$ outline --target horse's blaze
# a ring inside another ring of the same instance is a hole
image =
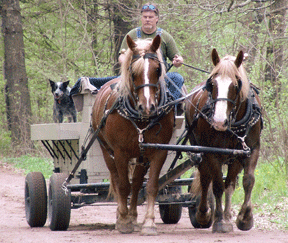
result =
[[[149,68],[150,70],[149,60],[150,59],[146,58],[144,64],[144,84],[148,86],[144,86],[144,98],[142,102],[141,100],[139,105],[141,105],[143,109],[143,114],[147,115],[147,116],[151,115],[154,111],[153,107],[157,106],[156,105],[155,98],[153,100],[153,96],[151,94],[150,86],[147,85],[151,83],[151,81],[149,77]]]
[[[228,109],[228,102],[227,100],[229,91],[229,87],[232,82],[230,78],[227,78],[221,79],[221,76],[220,76],[216,78],[218,90],[218,94],[216,98],[217,99],[225,99],[223,100],[218,100],[215,105],[215,110],[212,122],[212,124],[215,130],[220,131],[226,131],[228,123],[227,122],[229,118],[228,115],[229,114]]]

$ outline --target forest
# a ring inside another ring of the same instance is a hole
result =
[[[30,125],[36,123],[49,123],[53,121],[52,116],[53,99],[49,81],[70,81],[71,88],[80,77],[105,77],[119,74],[118,54],[122,39],[129,30],[140,25],[140,8],[145,1],[125,0],[0,0],[2,28],[0,58],[3,64],[0,68],[0,115],[0,155],[6,156],[36,153],[40,146],[31,143],[29,135]],[[174,38],[186,64],[210,72],[213,66],[211,59],[211,51],[215,47],[221,57],[227,54],[235,56],[241,50],[248,54],[244,64],[250,80],[259,88],[263,107],[264,128],[261,137],[261,163],[272,163],[288,178],[288,124],[287,98],[288,54],[286,50],[288,44],[287,27],[287,0],[176,0],[171,1],[155,0],[160,12],[159,26],[169,32]],[[207,79],[207,73],[183,65],[177,69],[173,66],[171,71],[178,71],[184,78],[186,87],[190,90],[199,83]]]

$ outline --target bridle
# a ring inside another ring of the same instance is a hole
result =
[[[232,103],[233,106],[231,111],[229,115],[229,127],[231,127],[236,120],[236,117],[238,112],[240,108],[240,106],[239,105],[237,110],[237,101],[239,97],[242,86],[242,82],[240,78],[238,77],[236,77],[238,84],[236,87],[237,88],[236,92],[236,96],[234,100],[233,100],[229,98],[218,98],[214,99],[212,96],[213,88],[212,82],[213,76],[211,76],[206,82],[204,89],[206,89],[208,93],[208,98],[206,103],[202,110],[204,113],[209,119],[209,122],[211,125],[210,120],[215,111],[215,106],[218,101],[226,101]]]
[[[141,55],[137,54],[138,55],[133,55],[131,63],[129,67],[130,75],[132,82],[133,87],[134,89],[133,94],[137,101],[139,100],[138,93],[137,95],[137,90],[141,89],[148,86],[149,87],[154,87],[156,88],[156,92],[155,97],[157,102],[158,101],[159,93],[160,93],[159,84],[159,78],[161,75],[162,68],[159,60],[156,53],[146,53],[143,57],[143,59],[151,59],[155,60],[159,62],[159,69],[157,70],[158,76],[158,80],[156,84],[151,83],[138,85],[138,86],[135,85],[134,78],[132,70],[132,66],[134,62],[136,62],[140,57],[141,59]]]

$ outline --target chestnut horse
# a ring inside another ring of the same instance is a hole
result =
[[[137,222],[137,203],[139,190],[141,189],[145,175],[149,168],[149,177],[146,188],[147,196],[147,209],[143,225],[142,224],[141,235],[153,235],[157,234],[156,226],[154,220],[154,210],[155,200],[158,193],[158,180],[160,172],[167,155],[167,151],[152,149],[140,149],[139,145],[143,142],[154,143],[169,143],[171,138],[174,124],[174,108],[165,106],[169,100],[164,79],[165,70],[159,47],[161,43],[161,37],[157,36],[152,40],[138,40],[135,42],[127,35],[127,40],[128,48],[124,62],[121,67],[121,76],[105,84],[99,91],[96,97],[92,112],[92,124],[94,131],[99,131],[98,140],[102,149],[104,158],[110,173],[112,185],[118,202],[116,228],[122,233],[132,233]],[[129,161],[133,158],[137,158],[137,163],[132,178],[131,184],[128,176],[129,168]],[[132,192],[129,210],[127,201],[130,191]]]
[[[237,57],[227,56],[222,59],[219,58],[217,51],[213,48],[212,55],[212,60],[215,67],[211,73],[206,83],[204,82],[198,85],[205,87],[191,96],[186,102],[186,120],[190,128],[188,136],[191,144],[195,145],[235,149],[251,150],[251,156],[240,156],[224,155],[209,153],[205,153],[202,158],[202,162],[198,165],[198,178],[200,182],[201,199],[196,214],[196,219],[198,223],[204,227],[214,219],[212,232],[229,232],[233,230],[231,222],[231,198],[235,188],[237,176],[244,168],[243,185],[245,196],[243,204],[237,218],[236,225],[241,230],[250,230],[253,225],[253,220],[251,199],[251,195],[255,180],[254,173],[259,154],[260,146],[260,135],[262,127],[261,106],[260,100],[258,96],[258,90],[251,84],[247,78],[245,70],[242,64],[244,54],[241,50]],[[216,202],[215,214],[211,215],[211,210],[207,201],[207,192],[211,182]],[[222,168],[222,164],[227,164],[228,168],[227,177],[223,183]],[[224,213],[222,207],[222,195],[225,190],[225,208]]]

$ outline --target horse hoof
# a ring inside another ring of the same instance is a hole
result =
[[[142,227],[142,229],[140,235],[145,236],[155,236],[157,235],[157,231],[156,227]]]
[[[197,222],[201,225],[205,225],[209,224],[209,223],[211,220],[211,210],[210,207],[207,211],[207,212],[204,213],[198,210],[197,210],[196,214],[196,218]]]
[[[212,230],[213,233],[228,233],[233,231],[233,225],[230,223],[225,223],[222,221],[218,221],[220,222],[214,222]]]
[[[121,222],[117,222],[119,221],[117,220],[115,228],[116,229],[121,233],[124,234],[129,234],[133,232],[134,231],[134,227],[132,223],[132,222],[125,223]]]
[[[237,217],[236,224],[237,228],[243,231],[247,231],[251,229],[253,226],[254,222],[253,218],[252,209],[251,207],[247,207],[246,210],[241,210]]]
[[[243,231],[247,231],[251,229],[253,227],[254,223],[253,217],[252,217],[248,220],[240,220],[238,215],[236,222],[236,224],[237,228]]]

